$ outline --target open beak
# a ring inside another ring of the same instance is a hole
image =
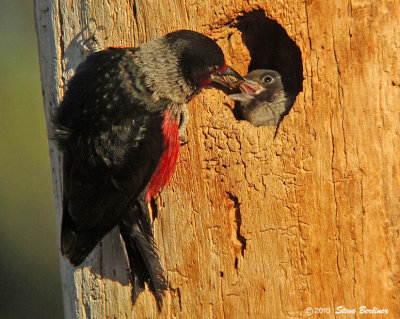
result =
[[[235,89],[238,88],[241,83],[245,81],[245,79],[238,73],[234,70],[228,66],[227,66],[225,70],[220,71],[216,73],[211,76],[211,81],[214,82],[218,83],[222,85],[231,89]]]
[[[266,90],[265,88],[260,85],[261,84],[256,81],[252,81],[247,79],[245,79],[245,81],[239,84],[240,91],[243,93],[247,94],[251,94],[258,95],[262,92]]]

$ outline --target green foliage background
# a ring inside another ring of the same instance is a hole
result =
[[[0,5],[0,217],[0,319],[27,318],[63,318],[63,313],[57,247],[49,158],[41,91],[37,44],[33,12],[33,1],[19,0],[1,0]]]

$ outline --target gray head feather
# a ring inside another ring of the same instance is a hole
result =
[[[246,81],[258,86],[260,88],[255,92],[251,92],[241,87],[242,93],[229,95],[230,98],[239,102],[241,112],[244,118],[255,126],[277,126],[283,117],[288,111],[293,103],[293,99],[285,91],[282,82],[280,74],[276,71],[264,69],[259,69],[252,71],[245,76]]]
[[[153,97],[156,101],[161,98],[166,98],[171,100],[173,104],[184,104],[193,93],[193,88],[186,82],[181,70],[180,71],[178,57],[173,47],[166,41],[165,37],[163,37],[153,41],[143,44],[136,53],[137,59],[136,63],[138,64],[145,77],[145,85],[149,90],[153,92]]]

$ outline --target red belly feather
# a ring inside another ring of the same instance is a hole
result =
[[[147,187],[146,196],[146,201],[149,202],[169,181],[172,176],[177,160],[179,150],[180,146],[180,141],[178,127],[178,122],[176,118],[171,116],[170,110],[166,110],[163,114],[164,118],[162,125],[162,131],[164,136],[163,149],[163,153],[155,171],[153,174]]]

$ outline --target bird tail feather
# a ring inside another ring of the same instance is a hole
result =
[[[163,296],[167,288],[167,284],[160,261],[154,237],[150,218],[147,206],[141,203],[139,198],[136,203],[123,217],[119,224],[120,232],[125,243],[131,271],[132,281],[132,301],[135,302],[140,292],[144,290],[146,281],[155,298],[159,312],[162,307]]]

